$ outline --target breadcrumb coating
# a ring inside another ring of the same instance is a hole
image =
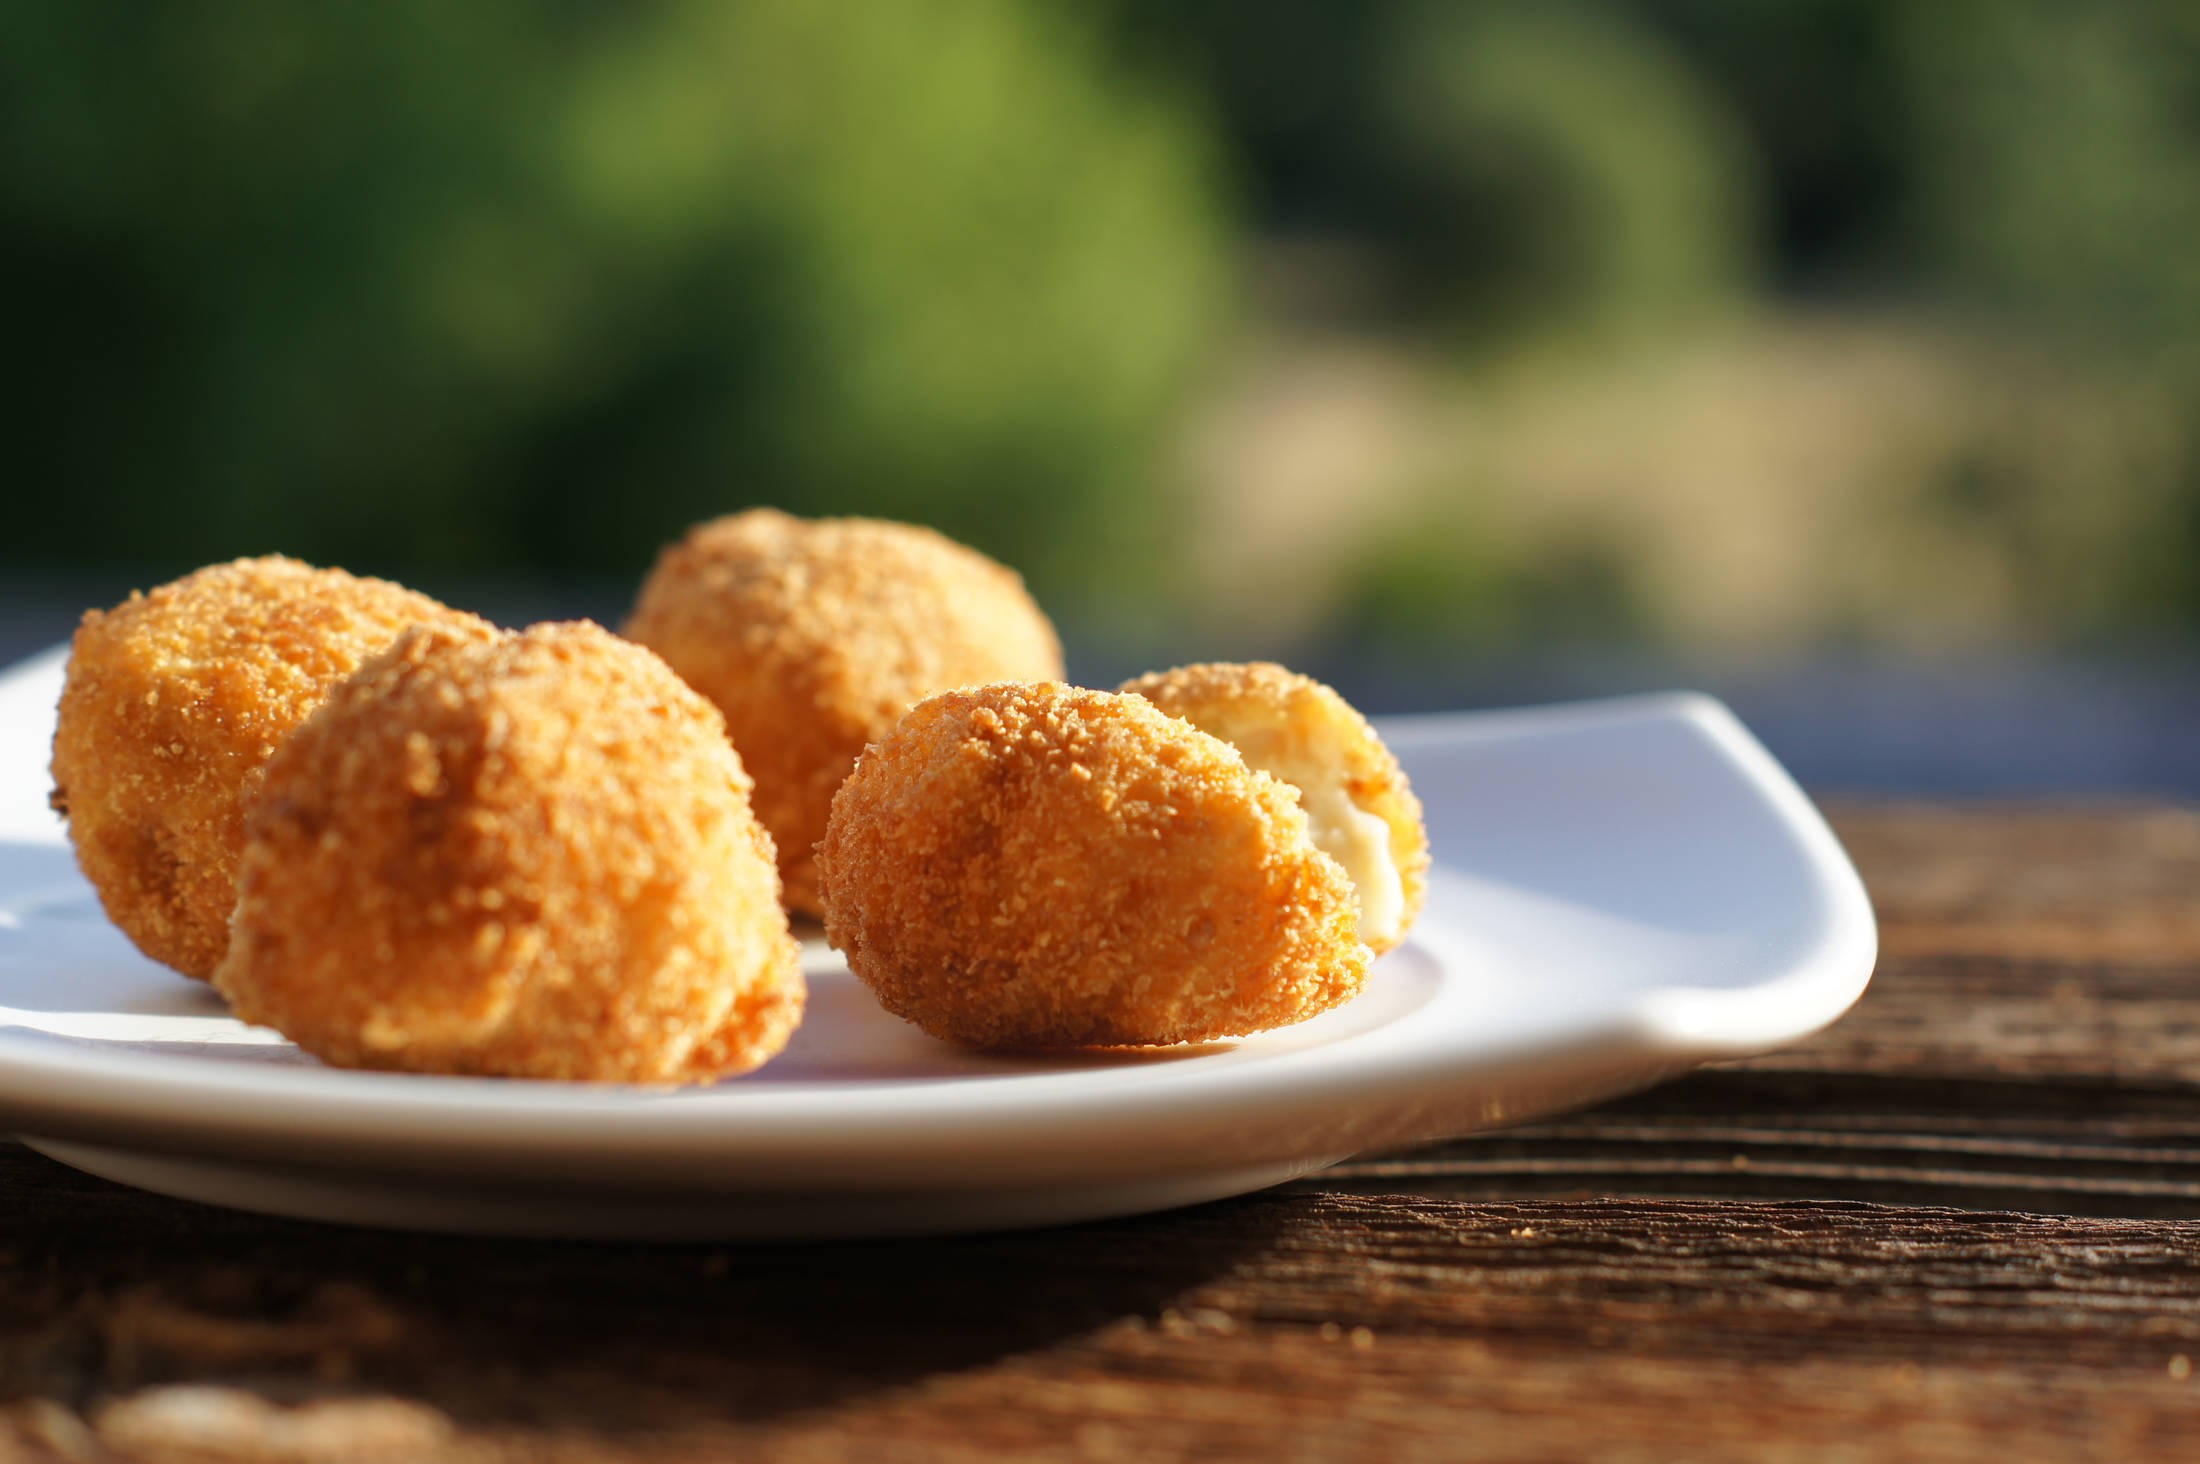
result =
[[[1361,989],[1372,956],[1358,938],[1352,888],[1337,864],[1314,848],[1292,790],[1248,766],[1233,749],[1142,699],[1048,683],[994,685],[942,694],[920,704],[868,751],[835,797],[819,857],[827,936],[886,1007],[938,1037],[980,1047],[1033,1048],[1164,1044],[1215,1039],[1295,1023],[1338,1005]]]
[[[1328,685],[1272,663],[1202,663],[1137,677],[1120,687],[1228,742],[1252,765],[1295,787],[1313,820],[1316,842],[1344,865],[1359,889],[1363,938],[1379,954],[1400,944],[1424,905],[1430,856],[1422,809],[1396,759],[1362,715]],[[1388,827],[1381,848],[1367,851],[1353,826],[1367,816]]]
[[[756,810],[776,839],[789,907],[821,914],[813,849],[825,831],[832,798],[867,743],[885,734],[911,705],[941,690],[998,681],[1059,678],[1063,664],[1056,632],[1012,570],[927,528],[868,519],[802,519],[762,508],[703,523],[661,554],[622,633],[654,650],[719,709],[757,785]]]
[[[213,982],[244,1020],[274,1027],[322,1060],[342,1066],[564,1079],[695,1083],[754,1068],[782,1049],[805,999],[798,949],[781,906],[772,841],[749,810],[749,781],[715,711],[649,652],[586,623],[519,632],[423,630],[409,633],[343,685],[276,755],[250,817],[232,945]]]
[[[111,920],[148,956],[194,978],[208,977],[226,950],[246,811],[273,753],[340,680],[413,625],[482,626],[484,622],[396,584],[271,556],[210,566],[104,611],[88,611],[74,636],[52,751],[53,806],[65,815],[77,858]]]

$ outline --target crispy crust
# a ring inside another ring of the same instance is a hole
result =
[[[1314,849],[1293,794],[1218,741],[1134,698],[1040,682],[996,685],[938,695],[920,704],[866,754],[836,796],[819,857],[829,938],[886,1007],[939,1037],[981,1047],[1039,1048],[1178,1043],[1242,1034],[1300,1021],[1342,1003],[1362,987],[1371,956],[1358,939],[1352,890],[1338,865]]]
[[[754,1067],[781,1050],[804,1005],[799,953],[781,907],[772,844],[748,807],[749,782],[714,710],[651,654],[590,624],[537,626],[523,633],[414,631],[362,669],[278,752],[250,820],[232,948],[213,980],[243,1019],[274,1027],[323,1060],[344,1066],[569,1079],[696,1083]]]
[[[622,633],[654,650],[718,707],[757,785],[756,810],[777,841],[789,907],[820,914],[812,848],[823,837],[832,797],[867,743],[885,734],[911,705],[940,690],[1001,680],[1058,678],[1063,670],[1056,631],[1011,570],[926,528],[866,519],[805,520],[762,508],[703,523],[661,554]]]
[[[271,755],[337,683],[411,625],[483,625],[476,618],[394,584],[272,556],[207,567],[104,612],[88,611],[74,637],[53,747],[54,807],[66,815],[77,858],[110,917],[146,955],[193,977],[206,978],[226,950],[245,812]]]
[[[1404,888],[1405,908],[1396,939],[1370,942],[1378,954],[1396,946],[1410,928],[1425,902],[1430,856],[1422,809],[1396,759],[1362,715],[1329,686],[1272,663],[1203,663],[1145,675],[1120,687],[1236,746],[1251,764],[1279,772],[1285,764],[1317,767],[1341,781],[1354,805],[1384,820],[1390,828],[1390,852]]]

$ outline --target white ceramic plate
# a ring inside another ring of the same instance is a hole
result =
[[[1200,1048],[1051,1059],[975,1055],[935,1042],[881,1011],[820,943],[810,945],[811,1012],[786,1054],[758,1073],[704,1090],[664,1091],[335,1071],[228,1017],[212,991],[147,961],[105,921],[46,805],[47,751],[62,662],[50,653],[0,676],[0,1126],[68,1165],[158,1192],[280,1214],[431,1229],[633,1237],[808,1238],[989,1229],[1120,1215],[1253,1191],[1371,1148],[1464,1134],[1639,1088],[1701,1062],[1769,1050],[1810,1035],[1849,1008],[1869,979],[1877,938],[1865,891],[1833,835],[1770,755],[1716,702],[1689,695],[1395,721],[1385,729],[1427,805],[1439,868],[1421,924],[1349,1006],[1291,1030]]]

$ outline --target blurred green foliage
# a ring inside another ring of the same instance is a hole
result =
[[[1377,0],[1344,9],[1312,0],[1124,0],[1129,32],[1203,81],[1229,116],[1257,229],[1374,241],[1383,267],[1354,324],[1449,353],[1468,402],[1519,401],[1507,378],[1537,373],[1561,411],[1574,391],[1579,441],[1657,432],[1637,419],[1675,406],[1660,389],[1736,306],[1885,322],[1887,373],[1782,358],[1744,324],[1729,355],[1771,356],[1788,375],[1684,445],[1705,476],[1735,476],[1722,506],[1645,464],[1630,495],[1624,462],[1600,462],[1610,512],[1516,551],[1492,544],[1486,504],[1515,505],[1580,472],[1563,443],[1509,478],[1464,457],[1428,513],[1355,546],[1359,567],[1335,615],[1367,638],[1605,634],[1676,623],[1636,499],[1664,495],[1669,538],[1763,488],[1732,471],[1766,435],[1751,412],[1807,410],[1907,439],[1875,458],[1867,445],[1831,439],[1797,461],[1758,455],[1858,499],[1818,556],[1870,555],[1877,576],[1859,576],[1792,624],[1875,635],[1940,624],[2035,639],[2200,629],[2200,9],[2182,0],[1785,0]],[[1904,414],[1905,390],[1940,389],[1935,424]],[[1596,377],[1626,361],[1640,388],[1614,402]],[[1672,336],[1672,361],[1644,343]],[[1733,567],[1707,555],[1697,576]],[[1667,579],[1691,572],[1677,549]]]
[[[1531,301],[1536,319],[1589,302],[1626,311],[1677,306],[1771,282],[1784,289],[1945,290],[2037,321],[2057,317],[2098,333],[2189,339],[2200,305],[2200,141],[2200,9],[2182,0],[1783,0],[1375,0],[1345,8],[1314,0],[1119,0],[1122,28],[1212,91],[1228,124],[1256,227],[1374,237],[1415,267],[1402,297],[1414,312],[1449,291]]]
[[[1468,344],[1577,325],[1659,327],[1721,305],[1752,284],[1757,246],[1755,161],[1731,113],[1668,41],[1621,10],[1557,3],[1527,7],[1428,5],[1403,12],[1383,113],[1412,212],[1405,245],[1416,298],[1463,312]]]
[[[1422,512],[1334,547],[1354,569],[1337,620],[1373,636],[1473,625],[1503,636],[1701,624],[1720,607],[1687,591],[1728,561],[1686,557],[1702,476],[1750,496],[1759,463],[1846,507],[1793,500],[1797,565],[1818,533],[1884,568],[1795,590],[1824,600],[1791,626],[1869,625],[1873,604],[1948,596],[1948,621],[2059,637],[2200,621],[2200,15],[2187,0],[1361,0],[855,0],[697,0],[186,4],[131,10],[0,4],[0,292],[10,330],[8,561],[173,564],[274,547],[364,567],[631,571],[689,520],[751,502],[925,519],[1019,563],[1042,589],[1168,605],[1171,556],[1213,533],[1179,446],[1236,361],[1313,332],[1381,342],[1424,386],[1499,419],[1472,462],[1407,451]],[[1345,241],[1359,283],[1311,331],[1261,280],[1279,240]],[[1520,505],[1599,472],[1619,486],[1561,524]],[[1775,536],[1786,499],[1741,517]],[[1694,413],[1696,436],[1662,437],[1661,417]],[[1666,455],[1634,473],[1630,430]]]
[[[1227,299],[1222,218],[1205,136],[1160,88],[1113,69],[1088,17],[1008,0],[822,7],[803,0],[676,0],[614,5],[422,0],[342,6],[243,1],[133,9],[22,4],[0,9],[0,233],[12,351],[9,557],[182,563],[270,547],[377,569],[437,565],[638,568],[689,520],[754,501],[928,519],[1067,584],[1136,550],[1155,444],[1173,421]]]
[[[2191,354],[2200,340],[2200,7],[2170,2],[2069,6],[2041,0],[1955,0],[1901,9],[1894,27],[1901,90],[1913,118],[1915,164],[1908,210],[1921,252],[1940,272],[1983,301],[2050,322],[2076,341],[2140,349],[2172,347]]]

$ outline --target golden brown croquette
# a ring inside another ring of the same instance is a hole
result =
[[[274,752],[337,683],[412,625],[486,625],[401,586],[274,556],[207,567],[104,612],[88,612],[74,636],[53,746],[54,807],[65,815],[76,856],[111,919],[145,954],[190,976],[205,978],[226,949],[245,811]]]
[[[782,909],[771,840],[749,810],[749,781],[715,711],[649,652],[586,623],[507,633],[412,631],[343,684],[275,756],[249,820],[232,945],[213,982],[244,1020],[274,1027],[320,1059],[342,1066],[564,1079],[696,1083],[751,1069],[780,1051],[799,1019],[805,994],[798,952]]]
[[[1248,763],[1297,789],[1316,844],[1342,865],[1357,891],[1361,936],[1378,955],[1396,946],[1410,929],[1425,900],[1430,851],[1421,808],[1395,758],[1361,715],[1329,686],[1271,663],[1206,663],[1135,678],[1121,687],[1234,746]]]
[[[1352,889],[1339,865],[1316,849],[1292,790],[1248,766],[1230,746],[1134,697],[1033,682],[994,685],[938,695],[920,704],[868,751],[835,797],[819,858],[827,936],[886,1007],[939,1037],[982,1047],[1039,1048],[1192,1042],[1297,1023],[1337,1005],[1360,990],[1372,957],[1358,937]]]
[[[819,914],[813,846],[823,836],[832,796],[867,743],[885,734],[911,705],[940,690],[1001,680],[1057,678],[1063,671],[1056,632],[1011,570],[927,528],[865,519],[802,520],[774,510],[753,510],[704,523],[661,553],[623,633],[654,650],[723,712],[735,745],[756,781],[755,808],[777,842],[789,907]]]

